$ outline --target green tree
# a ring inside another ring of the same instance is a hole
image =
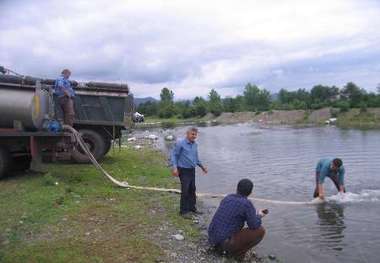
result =
[[[186,101],[179,101],[174,103],[175,111],[176,113],[180,115],[181,118],[188,118],[192,117],[192,106],[190,101],[188,100],[184,100]]]
[[[193,108],[192,106],[193,112],[193,116],[197,116],[201,117],[205,116],[208,112],[207,107],[207,101],[201,97],[195,97],[192,104]]]
[[[358,87],[355,83],[351,82],[348,82],[344,87],[341,92],[341,97],[342,95],[343,99],[347,99],[350,103],[350,106],[353,107],[360,107],[361,102],[366,92],[365,90]]]
[[[162,89],[160,95],[161,100],[159,104],[159,109],[158,114],[160,118],[169,118],[175,115],[176,114],[173,99],[174,101],[174,95],[173,91],[172,91],[165,87],[165,88]]]
[[[285,89],[281,89],[278,94],[278,99],[281,104],[290,104],[295,98],[294,94],[293,93],[288,91]]]
[[[244,93],[243,93],[246,110],[251,111],[257,111],[259,92],[260,92],[259,88],[255,85],[253,85],[250,83],[248,83],[245,87]]]
[[[227,98],[222,99],[223,108],[225,112],[236,112],[237,110],[236,100],[235,99],[231,97],[227,97]]]
[[[260,111],[264,111],[269,110],[271,101],[271,95],[269,91],[265,89],[261,89],[259,92],[258,96],[257,109]]]
[[[255,85],[248,83],[245,88],[244,93],[244,99],[246,107],[247,110],[251,111],[255,111],[259,110],[260,111],[267,110],[270,108],[271,98],[270,92],[264,89],[260,89]]]
[[[209,110],[214,116],[218,116],[223,112],[223,108],[221,99],[220,95],[215,91],[217,90],[212,89],[209,94]]]
[[[323,105],[323,106],[328,104],[332,101],[335,100],[339,93],[339,88],[332,86],[332,87],[320,85],[315,85],[312,89],[310,93],[311,95],[311,100],[313,104],[319,104]]]
[[[141,104],[137,107],[137,111],[147,116],[153,116],[157,115],[159,106],[157,102],[149,101],[146,102]]]
[[[173,103],[174,95],[173,91],[169,90],[168,88],[164,87],[161,91],[160,95],[161,101],[162,102],[166,102]]]

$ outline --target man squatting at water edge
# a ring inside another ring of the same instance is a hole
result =
[[[208,230],[209,242],[215,247],[216,251],[239,260],[243,260],[247,252],[261,241],[265,234],[265,229],[263,228],[261,219],[268,213],[268,209],[260,210],[257,214],[255,208],[252,203],[247,197],[252,193],[253,185],[252,181],[248,179],[243,179],[238,182],[236,194],[231,194],[225,197],[221,202],[209,226]],[[244,227],[246,222],[248,227]]]

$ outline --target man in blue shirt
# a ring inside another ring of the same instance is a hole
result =
[[[75,114],[74,107],[74,101],[75,93],[73,89],[69,80],[69,78],[71,74],[70,70],[66,69],[64,69],[61,74],[61,75],[55,82],[54,89],[54,93],[57,97],[58,104],[59,106],[62,110],[64,117],[64,124],[71,126],[73,126]]]
[[[196,198],[195,175],[195,167],[199,166],[206,175],[208,171],[206,167],[202,165],[201,161],[199,160],[196,140],[198,133],[197,128],[193,127],[188,129],[186,134],[186,138],[178,141],[177,142],[171,154],[171,158],[172,172],[173,176],[179,176],[181,184],[180,214],[185,218],[191,218],[189,212],[200,213],[196,208]]]
[[[343,193],[345,192],[344,179],[345,171],[342,160],[338,158],[333,159],[320,159],[316,167],[316,187],[314,193],[314,198],[318,197],[324,200],[324,191],[323,184],[326,177],[328,177],[332,180],[336,187],[339,192]]]
[[[265,232],[264,228],[262,226],[261,218],[268,213],[267,209],[262,210],[257,214],[254,205],[246,198],[251,194],[253,187],[253,183],[248,179],[243,179],[239,181],[236,194],[231,194],[225,197],[221,202],[214,216],[208,229],[209,241],[219,252],[227,253],[229,255],[239,260],[243,260],[247,251],[259,243],[263,239]],[[247,224],[248,228],[243,228],[246,222]]]

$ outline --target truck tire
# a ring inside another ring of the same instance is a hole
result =
[[[102,135],[97,132],[93,130],[86,129],[83,129],[79,130],[80,135],[81,134],[84,141],[94,157],[98,160],[100,160],[104,155],[106,148],[106,144],[105,139]],[[80,147],[78,144],[73,151],[72,154],[72,158],[75,162],[80,163],[89,163],[90,159]]]
[[[12,159],[12,163],[11,170],[14,171],[24,171],[29,169],[31,164],[31,157],[29,156],[21,156]]]
[[[3,147],[0,146],[0,178],[4,177],[9,170],[9,169],[11,165],[11,157],[9,152],[7,148]]]
[[[111,148],[112,144],[111,140],[109,139],[105,139],[105,149],[103,155],[104,156],[108,153]]]

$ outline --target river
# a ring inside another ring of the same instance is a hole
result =
[[[256,249],[259,255],[273,254],[283,262],[301,263],[310,262],[379,262],[380,250],[380,157],[380,130],[347,130],[334,127],[295,128],[287,127],[261,127],[251,124],[241,124],[225,126],[200,127],[198,140],[200,157],[209,169],[209,175],[203,176],[201,170],[197,171],[197,192],[228,193],[234,192],[238,181],[243,178],[250,178],[254,183],[253,197],[282,201],[299,201],[300,204],[276,204],[269,202],[253,202],[257,208],[268,208],[270,212],[262,221],[267,233],[263,241]],[[302,204],[302,202],[311,201],[315,183],[315,167],[318,160],[327,157],[338,157],[343,160],[346,171],[345,181],[348,192],[342,197],[338,195],[332,182],[326,178],[325,187],[328,202],[318,205]],[[185,133],[186,126],[170,131],[179,137]],[[206,201],[212,206],[217,207],[216,200]],[[170,150],[171,144],[166,143],[166,149]]]

